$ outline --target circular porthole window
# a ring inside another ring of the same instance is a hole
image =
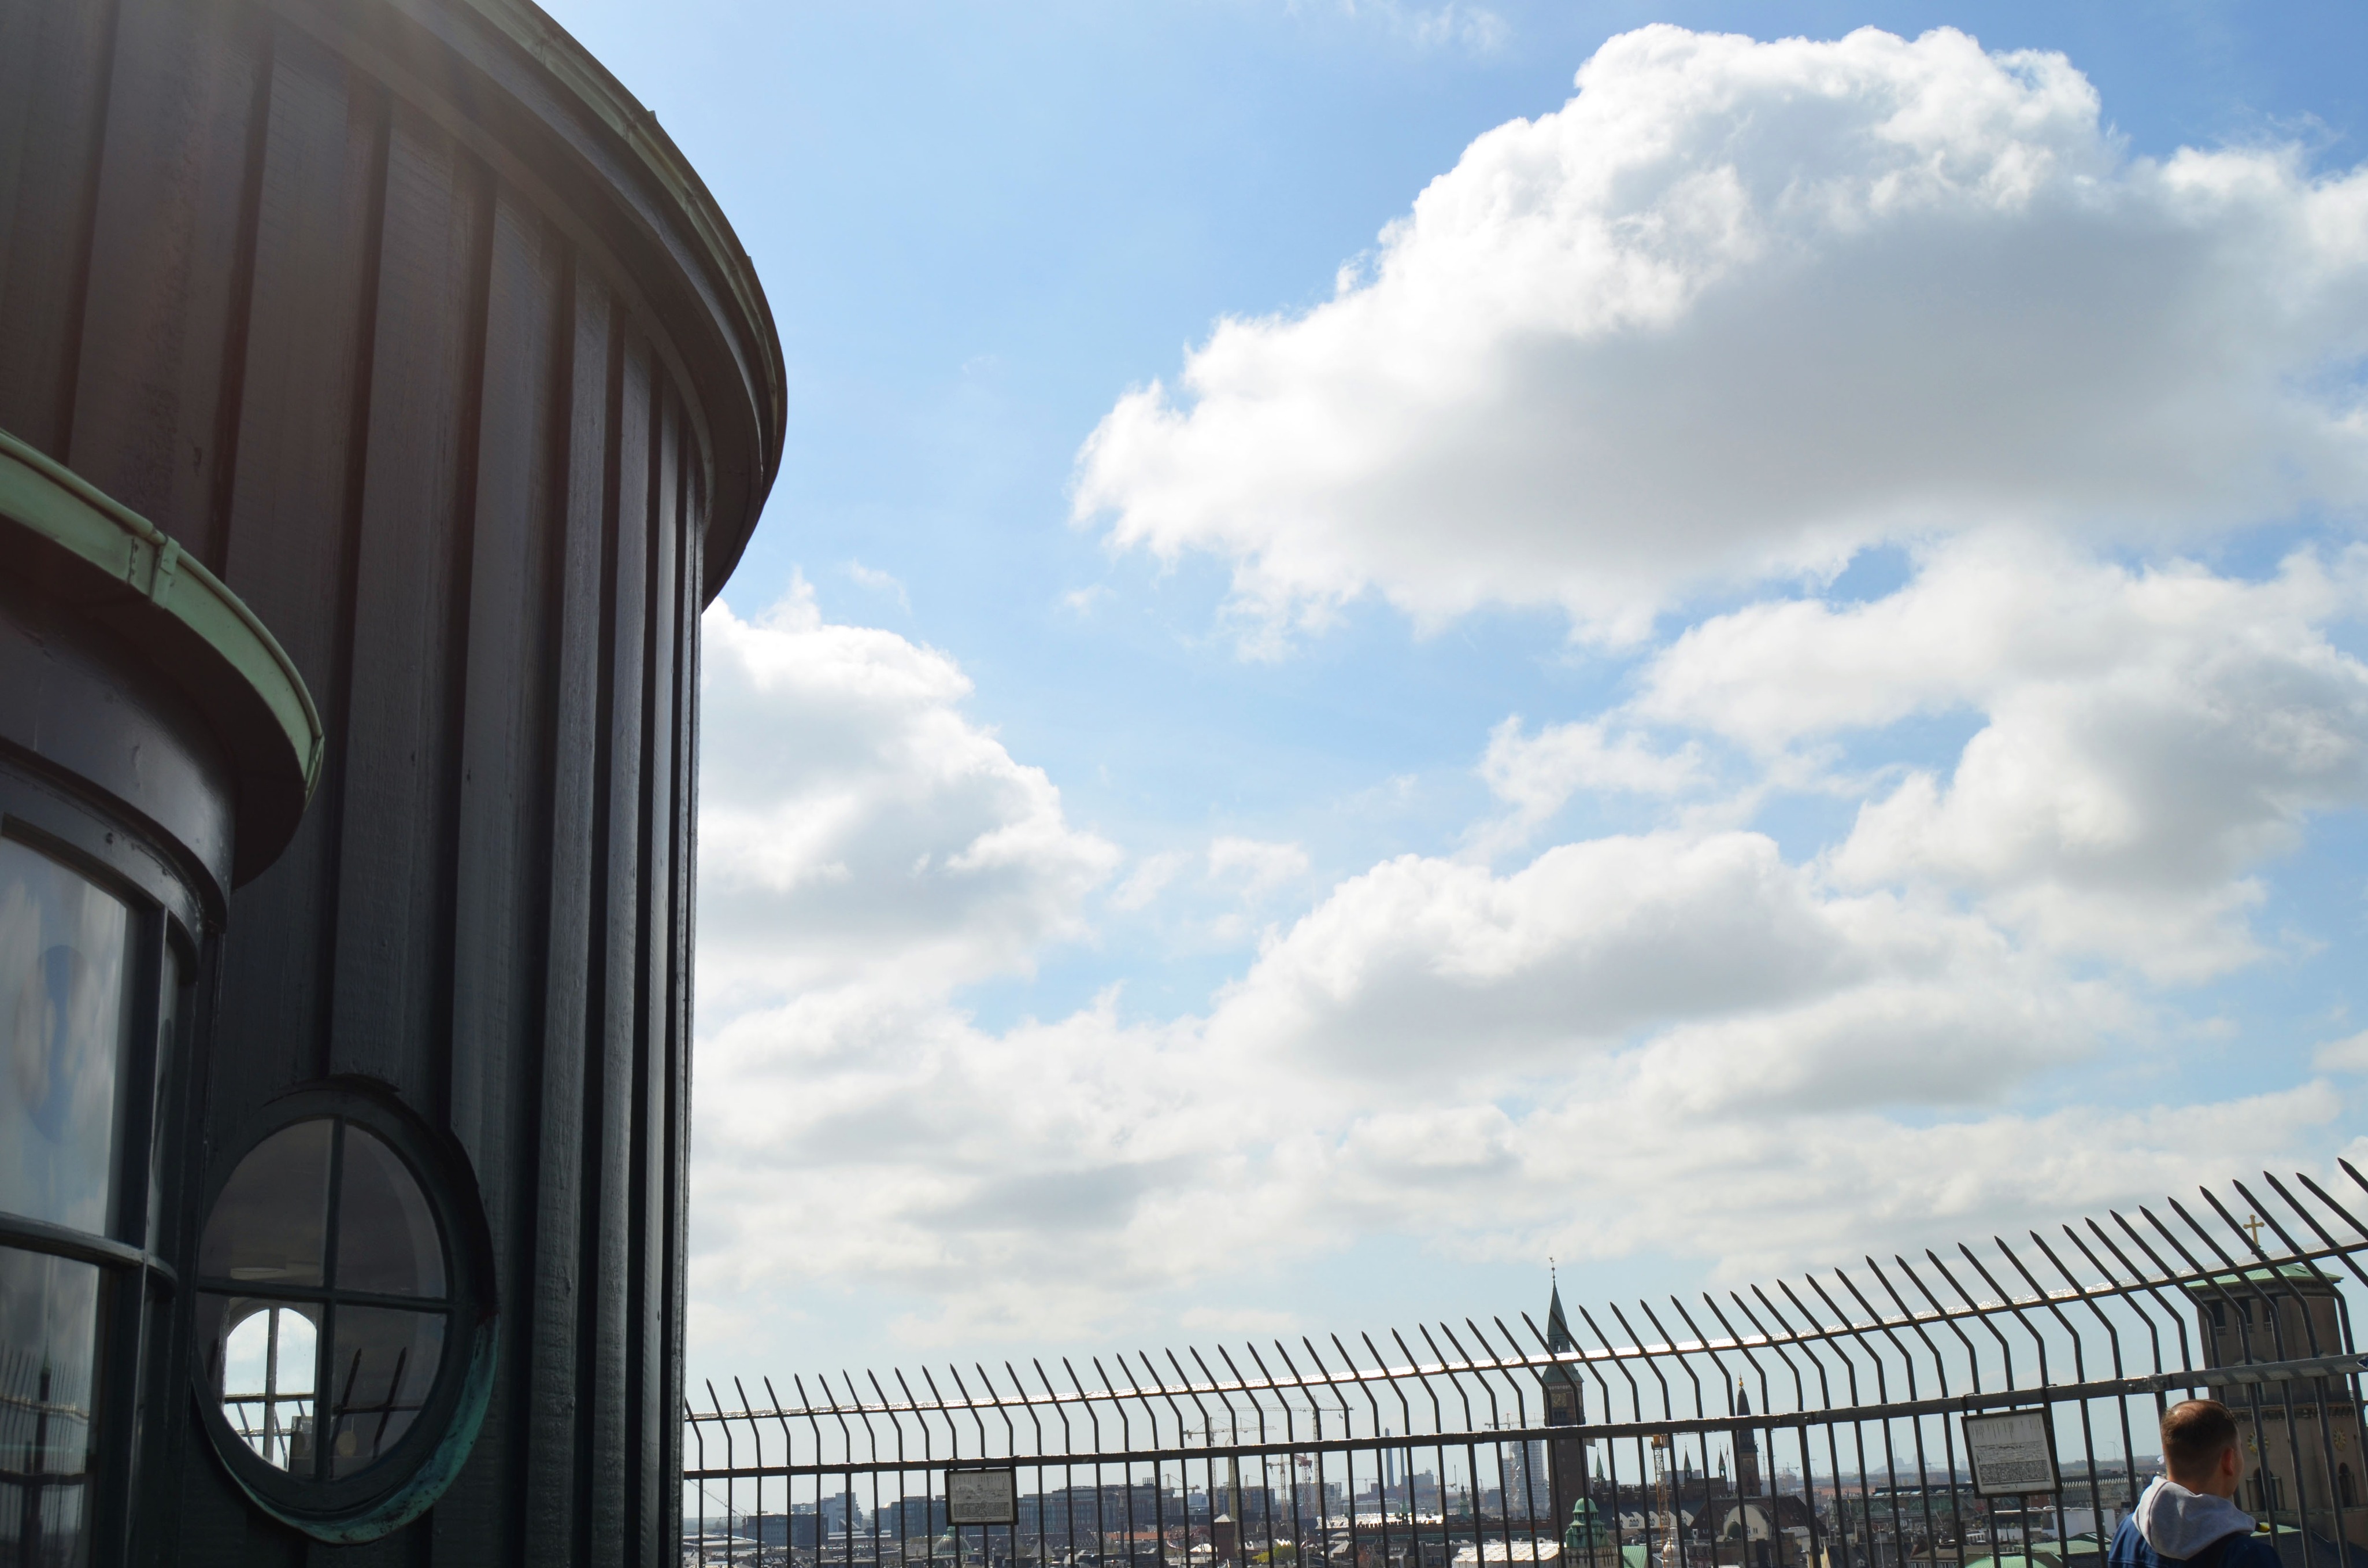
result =
[[[490,1393],[495,1338],[485,1225],[464,1156],[408,1112],[373,1092],[331,1087],[277,1101],[213,1197],[199,1246],[193,1370],[203,1420],[226,1467],[257,1506],[317,1540],[344,1543],[376,1539],[430,1507],[467,1457]]]

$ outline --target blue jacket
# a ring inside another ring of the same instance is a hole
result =
[[[2107,1568],[2283,1568],[2281,1558],[2268,1538],[2253,1534],[2254,1521],[2226,1500],[2191,1492],[2165,1478],[2152,1483],[2115,1534],[2107,1555]]]

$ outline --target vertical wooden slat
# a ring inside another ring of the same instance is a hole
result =
[[[330,746],[314,801],[286,851],[233,900],[213,1069],[224,1114],[324,1070],[336,867],[347,727],[345,702],[356,515],[372,340],[386,132],[385,95],[301,36],[284,31],[274,40],[241,406],[243,463],[230,493],[224,575],[287,649],[321,709]]]
[[[670,1403],[661,1471],[670,1486],[683,1470],[682,1426],[677,1414],[681,1403],[686,1359],[687,1256],[696,901],[699,694],[705,513],[696,437],[686,434],[682,487],[684,497],[678,586],[675,766],[677,770],[674,940],[670,950],[666,1179],[667,1185],[666,1296],[660,1331]],[[668,1496],[669,1510],[679,1509],[678,1488]]]
[[[271,40],[257,186],[237,420],[251,463],[231,477],[220,550],[225,577],[275,631],[319,702],[331,744],[311,811],[275,865],[233,897],[208,1073],[207,1115],[214,1139],[280,1088],[317,1076],[326,1063],[330,907],[335,896],[354,552],[381,216],[387,102],[377,85],[296,33]],[[193,1453],[181,1465],[182,1502],[167,1560],[263,1564],[305,1561],[304,1544],[227,1492],[212,1461]]]
[[[438,1006],[450,953],[446,930],[450,868],[450,699],[462,652],[451,645],[457,607],[464,606],[481,343],[487,176],[442,132],[398,104],[388,143],[385,215],[358,564],[338,894],[331,1052],[333,1068],[381,1079],[431,1113],[450,1014]]]
[[[464,871],[453,916],[450,1124],[477,1169],[495,1256],[495,1290],[506,1303],[529,1299],[522,1244],[533,1235],[533,1077],[543,1014],[551,843],[541,824],[550,799],[554,591],[564,562],[552,535],[564,532],[564,251],[547,223],[506,190],[494,206],[487,294],[456,851]],[[519,1423],[515,1399],[495,1399],[467,1467],[433,1512],[432,1529],[440,1553],[463,1562],[500,1542],[503,1562],[518,1560],[517,1470],[510,1459]],[[505,1312],[501,1353],[507,1366],[527,1366],[523,1312]]]
[[[109,0],[62,5],[51,0],[0,0],[0,426],[63,461],[68,449],[92,221],[100,182],[117,6]]]
[[[663,1424],[670,1418],[663,1324],[666,1305],[666,1012],[670,995],[668,971],[674,919],[673,832],[676,806],[674,763],[675,670],[679,664],[676,608],[682,426],[678,404],[670,395],[655,399],[653,409],[652,522],[644,617],[651,653],[644,678],[644,787],[641,831],[642,921],[635,1043],[631,1313],[633,1325],[628,1372],[631,1468],[634,1483],[627,1529],[643,1562],[661,1548]]]
[[[257,88],[269,63],[260,17],[236,0],[122,0],[105,141],[107,171],[97,192],[68,460],[79,473],[178,538],[184,546],[218,568],[223,559],[215,514],[224,469],[224,401],[237,398],[238,337],[247,303],[248,228],[261,102]]]
[[[296,31],[280,28],[270,40],[269,80],[238,419],[244,462],[232,485],[222,571],[292,657],[317,703],[336,700],[342,688],[348,521],[362,472],[389,111],[384,91]]]
[[[648,633],[646,609],[654,366],[648,343],[636,333],[623,336],[616,413],[612,580],[609,598],[612,635],[604,703],[607,719],[599,912],[605,946],[595,1039],[598,1064],[587,1095],[586,1120],[596,1141],[586,1150],[593,1199],[587,1213],[591,1334],[587,1364],[587,1562],[599,1566],[626,1561],[627,1390],[631,1257],[632,1098],[639,946],[643,685]]]
[[[524,1479],[520,1507],[524,1560],[553,1568],[578,1560],[579,1383],[582,1303],[585,1108],[594,936],[593,905],[601,652],[607,644],[602,607],[610,431],[613,301],[596,276],[579,266],[570,267],[567,399],[564,520],[553,610],[555,688],[549,814],[550,871],[530,1272],[522,1288],[529,1313]]]

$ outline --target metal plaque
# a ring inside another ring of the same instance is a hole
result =
[[[982,1525],[1017,1525],[1016,1470],[1012,1468],[950,1469],[946,1473],[946,1494],[949,1524],[955,1526]]]
[[[1987,1497],[2053,1493],[2060,1488],[2051,1423],[2045,1411],[2011,1411],[1984,1415],[1966,1415],[1963,1419],[1963,1431],[1973,1471],[1975,1494]]]

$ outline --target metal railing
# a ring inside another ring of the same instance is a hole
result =
[[[1315,1557],[1339,1568],[1469,1568],[1582,1558],[1600,1568],[2100,1568],[2112,1530],[2158,1466],[2157,1423],[2174,1397],[2212,1393],[2235,1408],[2252,1471],[2239,1498],[2293,1568],[2368,1568],[2368,1480],[2350,1298],[2368,1284],[2368,1181],[2346,1163],[2335,1193],[2300,1174],[2040,1233],[1698,1296],[1393,1331],[1215,1348],[848,1374],[706,1387],[686,1412],[685,1561],[786,1568],[882,1568],[893,1561],[995,1568],[1280,1568]],[[2014,1409],[2040,1414],[2034,1477],[1999,1484],[1967,1449],[1966,1416]],[[976,1525],[948,1503],[948,1471],[984,1467],[1010,1496]]]

